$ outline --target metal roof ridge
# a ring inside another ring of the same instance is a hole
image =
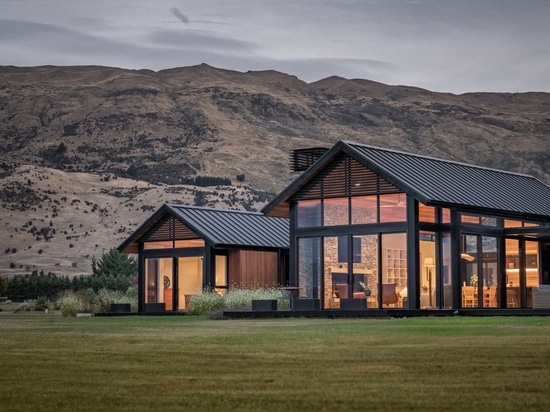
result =
[[[233,209],[217,208],[202,206],[186,205],[175,203],[166,203],[166,205],[172,208],[177,209],[187,209],[200,210],[209,211],[226,212],[244,214],[253,215],[257,215],[264,216],[261,212],[256,211],[252,211]]]
[[[342,140],[342,144],[343,143],[351,147],[358,146],[362,147],[369,148],[376,150],[388,152],[395,153],[412,157],[427,159],[436,161],[446,163],[454,164],[476,169],[480,169],[485,170],[513,175],[530,178],[536,180],[540,180],[533,176],[525,173],[516,172],[500,169],[483,166],[475,165],[468,163],[453,160],[449,160],[431,156],[418,154],[407,152],[400,150],[380,147],[352,141],[346,140]]]

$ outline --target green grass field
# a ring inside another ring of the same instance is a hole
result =
[[[0,312],[0,411],[277,411],[550,411],[550,317],[420,318],[376,320],[350,319],[206,320],[200,317],[122,317],[64,318],[56,314],[13,314]]]

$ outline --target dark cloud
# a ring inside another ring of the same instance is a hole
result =
[[[181,21],[185,24],[189,23],[189,18],[175,7],[171,7],[173,8],[170,8],[171,13],[175,16]]]

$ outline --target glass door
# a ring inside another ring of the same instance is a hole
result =
[[[178,258],[178,287],[177,291],[178,297],[178,309],[187,309],[190,303],[190,299],[192,295],[202,294],[203,290],[203,256],[193,256],[191,257],[182,257]]]
[[[165,310],[173,311],[173,296],[172,292],[173,284],[173,258],[169,257],[170,258],[145,258],[145,304],[165,304]]]

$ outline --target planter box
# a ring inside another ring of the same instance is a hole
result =
[[[343,310],[362,310],[367,309],[367,300],[365,299],[340,299],[340,309]]]
[[[131,312],[131,305],[128,303],[112,303],[110,307],[110,312],[115,313],[127,313]]]
[[[165,310],[165,303],[145,303],[144,306],[144,312],[147,313],[153,313],[164,312]]]
[[[255,311],[276,311],[277,309],[277,300],[275,299],[264,299],[260,300],[252,300],[252,310]]]
[[[293,300],[292,301],[292,310],[320,310],[320,300],[318,299],[304,298],[298,298]]]

